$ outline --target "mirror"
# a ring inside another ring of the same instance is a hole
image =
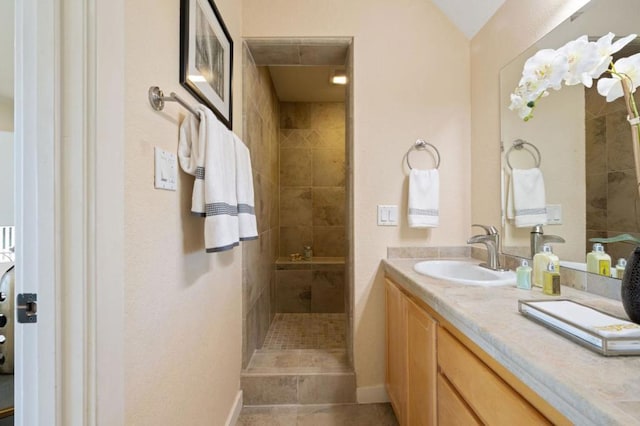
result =
[[[564,261],[583,263],[592,243],[587,240],[594,237],[610,237],[625,233],[640,237],[640,198],[636,189],[630,125],[626,122],[625,104],[620,100],[609,103],[597,93],[595,81],[592,89],[586,89],[583,85],[565,86],[539,101],[531,120],[524,122],[516,112],[509,110],[510,96],[521,78],[524,62],[539,50],[547,48],[556,49],[584,34],[594,41],[611,31],[619,37],[634,33],[640,34],[640,24],[632,11],[640,9],[640,0],[619,0],[614,7],[608,0],[593,0],[505,66],[500,73],[502,168],[503,253],[530,258],[530,226],[516,227],[512,219],[506,218],[507,182],[510,174],[506,153],[512,167],[526,169],[535,167],[535,149],[525,144],[522,149],[510,149],[517,139],[529,142],[539,150],[541,159],[540,169],[544,179],[549,222],[544,227],[544,233],[561,236],[567,242],[553,244],[554,252]],[[614,266],[618,258],[627,258],[634,246],[623,243],[605,244]],[[617,55],[626,56],[640,52],[640,37]]]

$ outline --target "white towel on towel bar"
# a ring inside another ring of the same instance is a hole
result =
[[[546,198],[544,181],[542,173],[539,168],[533,168],[529,169],[512,169],[509,184],[507,218],[513,219],[516,227],[528,227],[540,224],[547,224]]]
[[[236,190],[238,206],[239,237],[240,241],[252,240],[258,238],[257,226],[255,213],[253,179],[250,152],[244,143],[237,135],[233,134],[235,146],[236,160]]]
[[[192,206],[191,211],[195,214],[205,216],[204,181],[205,151],[206,147],[206,135],[199,132],[200,122],[196,116],[190,115],[184,119],[180,127],[178,150],[178,157],[180,165],[183,171],[195,177],[192,195]],[[204,115],[204,106],[200,105],[196,108],[200,115]]]
[[[408,212],[408,221],[410,227],[415,228],[438,227],[439,223],[439,174],[437,169],[423,170],[411,169],[409,177]]]
[[[204,236],[206,252],[215,252],[229,250],[239,244],[238,208],[236,189],[236,165],[235,144],[233,135],[222,123],[218,121],[210,110],[201,104],[196,108],[200,116],[199,126],[192,125],[196,117],[187,117],[181,127],[179,149],[180,164],[184,171],[195,176],[194,191],[192,198],[192,213],[205,216]],[[194,149],[194,140],[198,148],[197,153]]]

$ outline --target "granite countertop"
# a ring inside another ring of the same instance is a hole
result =
[[[518,299],[550,299],[557,298],[542,294],[541,289],[521,290],[513,286],[485,287],[467,286],[423,276],[413,271],[413,264],[424,259],[384,259],[384,264],[386,275],[423,301],[522,381],[575,424],[619,424],[623,425],[640,424],[640,356],[605,357],[587,349],[522,316],[518,311]],[[616,316],[626,318],[622,305],[617,301],[563,286],[561,296],[607,312]]]

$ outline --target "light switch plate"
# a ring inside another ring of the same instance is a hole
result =
[[[175,154],[161,149],[157,147],[154,148],[155,154],[155,188],[176,191],[177,189],[177,159]]]
[[[547,219],[548,225],[558,225],[562,224],[562,206],[559,204],[550,204],[546,205],[547,213]]]
[[[377,222],[378,226],[398,226],[398,205],[378,205]]]

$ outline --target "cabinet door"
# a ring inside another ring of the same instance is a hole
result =
[[[550,423],[534,407],[505,382],[452,335],[441,327],[438,332],[438,364],[441,372],[449,381],[483,423],[491,425],[541,425]]]
[[[481,424],[463,400],[453,388],[444,376],[438,373],[437,380],[437,391],[438,395],[437,404],[438,413],[437,414],[439,426],[479,425]]]
[[[386,286],[386,385],[387,391],[396,415],[400,424],[405,426],[406,422],[407,356],[407,345],[406,306],[405,297],[397,287],[388,280]]]
[[[436,380],[437,370],[436,347],[436,323],[434,319],[410,300],[407,301],[408,371],[407,380],[408,384],[407,407],[407,424],[413,426],[431,426],[436,424]]]

